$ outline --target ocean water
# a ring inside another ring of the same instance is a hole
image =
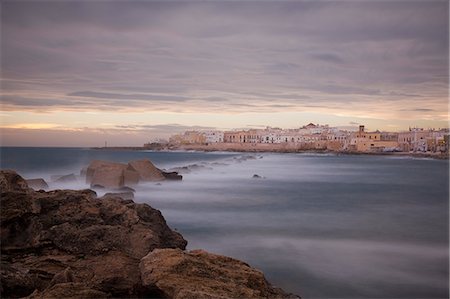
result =
[[[161,169],[194,164],[200,166],[185,174],[181,182],[146,183],[138,186],[135,201],[147,203],[161,210],[169,225],[181,233],[188,241],[188,249],[202,248],[209,251],[238,258],[263,271],[270,283],[306,298],[448,298],[449,260],[449,161],[388,156],[349,156],[302,154],[274,154],[171,152],[105,151],[83,149],[36,148],[1,148],[1,167],[15,169],[26,178],[43,177],[47,179],[56,174],[76,173],[92,159],[103,159],[124,162],[134,159],[149,158]],[[65,186],[50,184],[50,188],[86,188],[82,180],[77,183]],[[263,178],[252,178],[256,173]]]

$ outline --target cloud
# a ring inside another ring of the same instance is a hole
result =
[[[366,115],[381,118],[406,117],[399,112],[406,106],[414,113],[408,117],[420,117],[424,112],[439,119],[447,109],[448,87],[448,5],[445,1],[419,2],[391,1],[359,2],[243,2],[190,2],[182,3],[103,1],[59,2],[20,2],[6,1],[2,7],[2,110],[46,112],[65,110],[90,111],[160,111],[182,113],[249,113],[295,111],[325,112],[338,115],[345,113],[354,116]]]
[[[82,91],[74,92],[67,94],[69,96],[82,97],[94,98],[107,99],[132,100],[155,101],[159,101],[180,102],[187,101],[189,98],[178,96],[161,95],[139,94],[128,94],[110,93],[104,92]]]

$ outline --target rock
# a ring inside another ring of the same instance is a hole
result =
[[[169,172],[175,172],[185,174],[187,174],[191,172],[191,170],[188,166],[185,166],[181,167],[177,167],[169,169]]]
[[[185,174],[187,174],[193,171],[209,170],[213,170],[213,168],[208,166],[197,164],[191,164],[186,166],[180,167],[175,167],[168,170],[169,174],[171,172],[175,172]]]
[[[40,189],[47,190],[49,187],[47,183],[46,183],[44,179],[40,178],[36,178],[38,179],[32,179],[26,180],[27,183],[29,187],[35,190],[42,190]]]
[[[90,184],[92,188],[95,185],[103,186],[105,188],[120,188],[126,185],[130,186],[138,184],[140,176],[134,169],[130,169],[128,165],[121,163],[105,161],[95,160],[89,164],[86,170],[86,182]]]
[[[129,162],[128,165],[129,165],[128,170],[134,170],[139,173],[139,176],[140,180],[145,181],[160,181],[165,179],[164,175],[162,173],[159,169],[155,167],[151,161],[147,159],[143,159],[145,160],[138,160]]]
[[[124,186],[123,169],[119,167],[103,167],[96,169],[92,177],[91,186],[99,185],[105,188],[119,188]]]
[[[82,283],[75,283],[69,282],[67,283],[63,283],[57,284],[48,288],[41,292],[37,291],[27,298],[45,299],[52,298],[58,299],[60,298],[69,299],[90,298],[95,299],[106,298],[110,297],[107,293],[93,289]]]
[[[1,285],[0,289],[1,293],[1,297],[9,298],[14,297],[23,297],[33,292],[36,288],[35,282],[29,273],[27,273],[27,269],[20,268],[19,266],[12,265],[2,260],[4,259],[3,255],[0,269],[1,281]]]
[[[74,173],[71,174],[59,176],[53,181],[56,183],[70,183],[77,182],[77,179]]]
[[[138,184],[140,179],[140,176],[138,172],[134,170],[129,169],[125,169],[123,173],[124,179],[124,185],[129,186],[133,186]]]
[[[127,166],[125,164],[116,162],[97,160],[93,160],[88,166],[86,170],[86,183],[90,184],[92,181],[92,179],[96,170],[102,168],[115,168],[126,169]]]
[[[118,193],[107,193],[103,196],[106,197],[111,197],[111,196],[115,197],[119,197],[125,200],[133,200],[134,198],[134,193],[132,192],[120,192]]]
[[[23,189],[27,183],[15,173],[1,171],[0,182],[15,182],[2,189],[0,199],[1,211],[1,297],[20,297],[32,295],[37,298],[54,298],[137,297],[156,296],[142,285],[139,272],[139,260],[154,248],[185,248],[187,243],[180,234],[170,230],[160,212],[145,204],[137,204],[130,200],[125,200],[116,195],[98,198],[93,190],[59,190],[35,192],[31,189]]]
[[[73,274],[70,269],[69,267],[65,269],[65,270],[58,273],[54,275],[54,276],[47,287],[48,288],[52,286],[57,284],[62,283],[74,282],[74,279]]]
[[[21,191],[25,192],[29,191],[29,188],[27,182],[19,175],[14,171],[12,170],[0,170],[0,188],[1,192],[14,191]]]
[[[170,180],[182,180],[182,175],[179,175],[178,172],[167,172],[161,171],[161,172],[165,178],[165,179]]]
[[[270,285],[266,280],[262,272],[241,261],[228,257],[214,254],[201,250],[185,252],[179,249],[155,249],[143,258],[140,263],[140,269],[143,286],[160,291],[164,297],[177,299],[190,298],[298,298]]]

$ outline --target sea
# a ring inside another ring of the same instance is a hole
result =
[[[149,159],[158,167],[167,170],[176,167],[183,167],[183,180],[141,184],[136,188],[135,201],[148,204],[160,210],[171,228],[180,232],[188,241],[188,250],[199,248],[240,259],[263,271],[268,281],[276,286],[305,298],[449,298],[449,161],[401,156],[346,155],[301,153],[297,154],[209,152],[171,152],[100,150],[84,148],[20,148],[2,147],[0,153],[2,169],[13,169],[26,178],[44,178],[49,182],[50,188],[89,188],[82,179],[66,185],[51,183],[51,177],[55,175],[76,174],[91,161],[97,159],[124,162],[139,159]]]

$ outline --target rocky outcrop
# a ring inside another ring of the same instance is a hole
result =
[[[49,187],[45,180],[41,178],[36,178],[38,179],[30,179],[26,180],[27,185],[31,188],[35,190],[47,190]]]
[[[164,175],[162,173],[159,169],[155,167],[151,161],[147,159],[143,159],[145,160],[138,160],[132,161],[128,163],[129,167],[130,170],[134,170],[139,173],[139,179],[142,181],[160,181],[165,179]]]
[[[146,160],[140,160],[132,161],[127,164],[107,161],[96,160],[90,163],[86,170],[82,170],[81,173],[86,175],[86,182],[90,184],[90,186],[98,188],[101,187],[109,189],[117,189],[126,186],[132,186],[136,185],[141,181],[159,181],[167,179],[180,180],[183,178],[176,173],[165,173],[155,167],[150,160],[144,159]]]
[[[1,171],[0,180],[0,189],[2,192],[15,191],[25,191],[29,189],[28,185],[24,179],[14,171],[12,170],[3,170]]]
[[[167,172],[161,171],[161,172],[165,179],[170,180],[182,180],[182,175],[179,175],[178,172]]]
[[[145,204],[136,204],[130,199],[124,199],[113,193],[98,198],[93,190],[71,190],[35,191],[29,188],[25,181],[13,171],[0,171],[1,237],[0,297],[5,298],[15,297],[46,298],[230,298],[290,298],[291,296],[269,284],[261,272],[238,260],[201,251],[184,252],[187,243],[182,236],[169,228],[160,212]]]
[[[1,293],[2,297],[18,297],[33,294],[36,298],[60,297],[90,297],[111,296],[115,297],[152,295],[142,286],[138,269],[140,259],[155,248],[177,248],[184,249],[187,243],[182,236],[168,227],[160,212],[145,204],[137,204],[130,200],[125,200],[113,194],[98,199],[93,190],[56,190],[47,192],[30,190],[25,181],[15,173],[10,171],[0,171],[1,193]],[[71,279],[61,280],[56,277],[67,268],[71,269]]]
[[[155,249],[141,260],[140,267],[142,282],[145,287],[158,290],[167,298],[183,299],[192,298],[204,299],[217,298],[298,298],[270,285],[266,280],[262,272],[241,261],[229,257],[213,254],[200,250],[185,252],[179,249]]]
[[[125,185],[123,173],[127,166],[126,164],[107,161],[93,160],[88,166],[86,170],[86,182],[92,186],[101,186],[105,188],[119,188]]]

